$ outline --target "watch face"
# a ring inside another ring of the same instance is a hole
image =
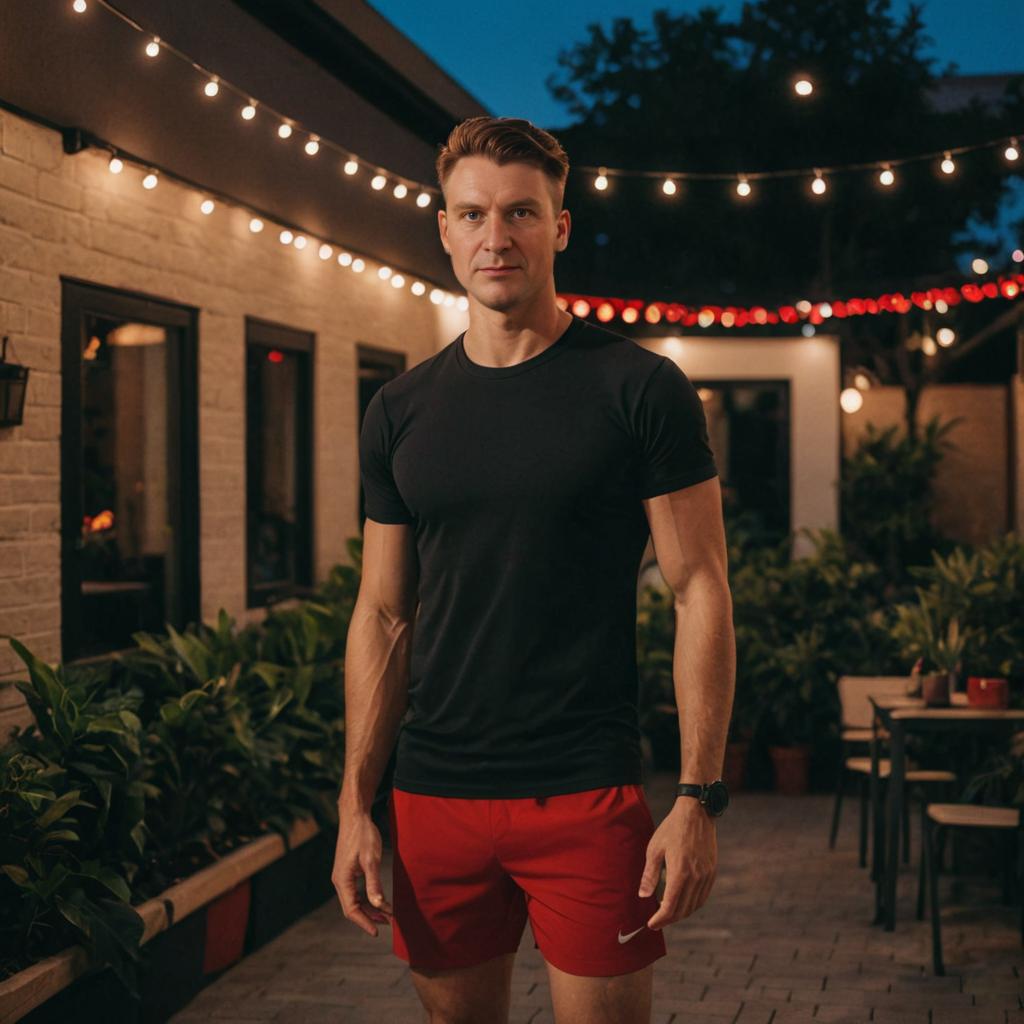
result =
[[[707,791],[707,801],[706,805],[709,813],[715,816],[721,815],[728,805],[729,800],[727,787],[724,782],[719,779],[709,784]]]

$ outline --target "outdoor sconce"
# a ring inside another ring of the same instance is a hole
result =
[[[29,368],[15,364],[6,362],[6,354],[8,335],[2,338],[3,346],[0,356],[0,427],[17,426],[22,424],[25,397]]]

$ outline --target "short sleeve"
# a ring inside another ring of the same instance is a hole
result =
[[[662,362],[651,375],[642,391],[634,418],[640,460],[639,473],[641,498],[648,498],[699,483],[717,475],[717,468],[709,442],[703,403],[689,379],[673,360],[662,356]]]
[[[365,411],[361,427],[359,443],[359,458],[366,516],[374,521],[387,524],[411,523],[415,519],[405,504],[396,486],[391,466],[392,429],[384,403],[382,389],[378,389],[371,398]]]

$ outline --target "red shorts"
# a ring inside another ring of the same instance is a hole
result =
[[[663,932],[645,925],[659,907],[658,895],[638,896],[649,841],[655,827],[640,784],[629,784],[541,797],[488,799],[422,795],[392,788],[389,807],[393,856],[392,901],[393,952],[414,967],[447,968],[469,966],[518,949],[526,920],[530,920],[535,943],[548,963],[570,974],[607,977],[637,971],[667,953]]]

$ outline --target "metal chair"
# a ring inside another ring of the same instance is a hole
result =
[[[928,885],[932,930],[933,970],[936,975],[944,975],[941,941],[941,927],[938,897],[938,879],[942,865],[942,842],[945,828],[983,828],[1003,831],[1008,839],[1007,848],[1016,839],[1016,873],[1010,870],[1011,857],[1004,858],[1003,883],[1003,898],[1006,903],[1012,902],[1010,879],[1015,874],[1016,897],[1021,903],[1020,921],[1021,941],[1024,946],[1024,811],[1019,807],[995,806],[952,803],[928,803],[922,809],[922,853],[918,895],[918,918],[923,917],[923,892]]]

